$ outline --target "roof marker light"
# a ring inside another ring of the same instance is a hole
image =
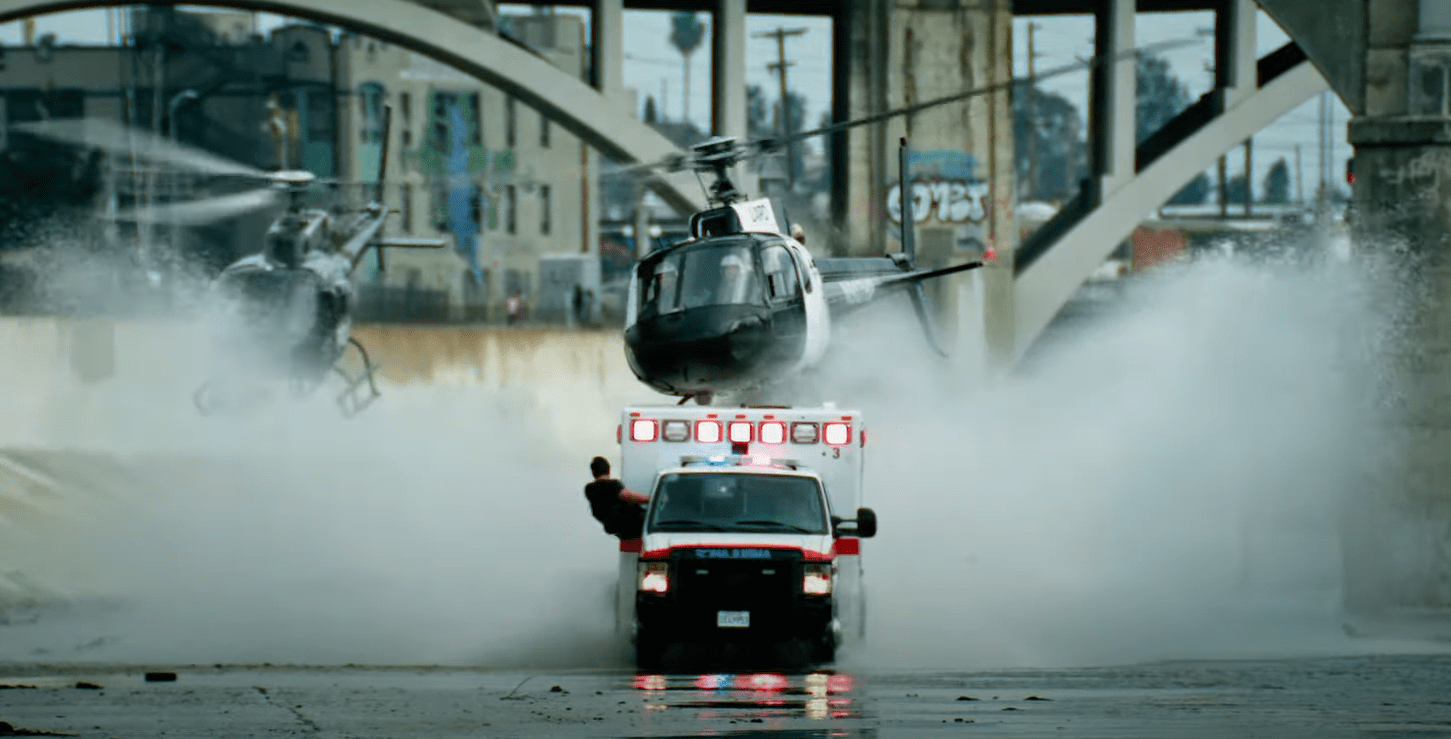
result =
[[[680,420],[667,420],[663,422],[663,440],[670,442],[684,442],[689,440],[690,432],[690,425],[688,421]]]
[[[728,437],[732,443],[750,443],[753,439],[754,432],[752,424],[747,421],[740,421],[728,423]]]
[[[793,423],[791,429],[791,438],[793,443],[802,444],[815,444],[818,440],[818,431],[816,423],[803,422],[799,423]]]
[[[761,424],[759,433],[761,443],[771,445],[775,445],[784,444],[786,439],[786,427],[784,423],[777,421],[768,421]]]
[[[827,445],[836,446],[843,446],[849,443],[851,435],[849,423],[831,422],[823,425],[823,440]]]
[[[632,441],[639,442],[652,442],[656,440],[658,429],[656,421],[652,419],[632,419],[630,425],[630,434]]]
[[[711,444],[720,442],[722,439],[722,430],[719,422],[712,420],[699,421],[695,425],[695,439],[698,443]]]

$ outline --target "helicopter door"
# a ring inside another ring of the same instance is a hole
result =
[[[794,347],[799,341],[804,341],[805,327],[805,311],[798,270],[788,250],[781,244],[767,244],[760,253],[769,305],[771,309],[773,334]]]

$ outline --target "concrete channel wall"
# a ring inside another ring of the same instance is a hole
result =
[[[271,412],[233,419],[200,417],[191,399],[209,364],[206,333],[181,322],[9,318],[0,319],[0,528],[0,623],[22,619],[32,610],[65,603],[67,591],[87,569],[81,552],[72,557],[56,543],[96,529],[146,493],[145,475],[196,459],[227,457],[256,460],[299,454],[373,455],[411,442],[407,457],[443,438],[455,454],[476,436],[483,445],[514,426],[554,445],[556,455],[578,459],[579,479],[585,479],[587,460],[594,454],[616,457],[614,432],[622,404],[673,401],[643,387],[628,370],[618,331],[558,331],[364,326],[354,332],[380,366],[382,396],[357,418],[344,419],[330,400],[339,387],[329,387],[293,407],[274,400]],[[428,462],[401,458],[399,465]]]

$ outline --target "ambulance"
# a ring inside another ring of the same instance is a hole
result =
[[[863,506],[863,449],[868,434],[859,411],[838,410],[829,405],[811,408],[674,406],[625,408],[617,433],[621,449],[620,479],[629,490],[650,494],[641,538],[621,540],[616,608],[617,630],[633,647],[639,668],[655,667],[672,644],[727,643],[762,646],[791,642],[804,648],[809,663],[832,663],[840,646],[861,642],[865,631],[865,604],[859,540],[876,535],[876,513]]]

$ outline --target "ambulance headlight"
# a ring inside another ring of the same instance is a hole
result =
[[[804,569],[803,586],[803,593],[807,595],[830,595],[832,587],[831,564],[806,564]]]
[[[639,562],[638,567],[638,591],[643,592],[661,594],[668,592],[669,588],[668,562]]]

